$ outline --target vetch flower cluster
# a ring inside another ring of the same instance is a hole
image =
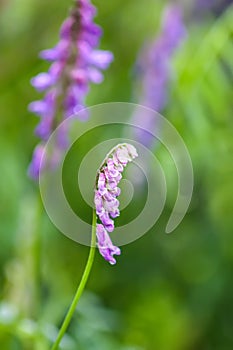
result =
[[[186,32],[182,16],[182,9],[177,5],[170,5],[165,8],[162,22],[160,34],[151,46],[141,55],[145,56],[140,58],[138,63],[144,73],[142,104],[151,108],[157,111],[161,111],[165,107],[167,100],[167,86],[168,82],[171,77],[171,60],[173,55],[179,47],[185,36]]]
[[[89,0],[75,0],[75,4],[68,17],[62,25],[60,32],[60,40],[54,48],[42,51],[39,57],[52,63],[48,71],[39,74],[31,80],[32,85],[40,92],[44,92],[45,94],[42,100],[32,102],[29,106],[29,110],[39,116],[40,121],[35,131],[42,141],[40,149],[59,124],[65,119],[83,109],[88,92],[90,83],[100,84],[103,80],[103,76],[101,71],[107,69],[113,58],[113,53],[97,49],[102,32],[101,28],[92,21],[97,11]],[[40,162],[33,160],[38,157],[38,149],[36,149],[29,169],[29,173],[33,178],[37,178],[39,172],[38,165]],[[57,142],[57,148],[64,149],[67,145],[66,131],[64,130],[59,135]],[[85,113],[81,115],[85,117]]]
[[[150,108],[160,113],[165,107],[167,103],[168,85],[172,76],[172,69],[171,65],[173,56],[186,36],[186,31],[183,18],[182,8],[176,4],[172,4],[165,7],[159,36],[155,40],[155,41],[143,47],[136,64],[136,71],[138,72],[141,84],[141,88],[139,104]],[[154,114],[146,117],[137,114],[133,116],[133,121],[138,125],[144,126],[146,124],[150,130],[154,130],[157,126]],[[145,135],[139,131],[137,136],[140,141],[147,146],[150,146],[153,138],[149,134]]]
[[[120,255],[121,251],[118,247],[114,246],[107,232],[113,232],[114,228],[114,219],[120,215],[119,206],[119,201],[117,198],[120,194],[120,188],[117,186],[122,178],[122,173],[127,164],[135,159],[138,155],[134,146],[124,143],[116,146],[108,155],[106,159],[100,168],[97,178],[94,201],[95,203],[96,213],[100,223],[97,223],[96,231],[98,243],[98,247],[101,255],[111,264],[115,264],[116,261],[113,255]]]

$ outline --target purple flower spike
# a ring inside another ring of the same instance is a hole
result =
[[[183,18],[182,8],[178,5],[172,4],[165,7],[162,20],[160,32],[158,36],[154,41],[143,47],[136,65],[136,69],[138,73],[141,82],[141,87],[139,104],[150,108],[158,112],[162,112],[167,103],[168,97],[168,89],[172,76],[172,59],[177,50],[178,50],[186,35],[186,31]],[[159,127],[153,113],[149,113],[145,116],[138,113],[133,116],[133,123],[142,127],[147,126],[147,129],[152,131]],[[143,144],[148,147],[151,147],[154,139],[152,135],[143,131],[139,128],[135,133],[136,138]]]
[[[96,8],[92,5],[90,0],[75,0],[73,9],[72,9],[68,18],[63,22],[60,32],[60,40],[53,48],[44,50],[40,53],[40,57],[45,60],[51,62],[48,72],[40,73],[31,80],[31,84],[40,92],[45,92],[45,98],[40,101],[32,102],[29,106],[29,110],[41,117],[39,124],[36,129],[36,133],[43,141],[48,139],[54,130],[67,118],[81,111],[85,108],[85,101],[91,83],[98,84],[102,83],[104,78],[102,71],[108,68],[113,59],[113,53],[98,49],[100,38],[102,34],[101,28],[94,23],[93,19],[96,13]],[[62,128],[57,141],[56,147],[61,151],[68,146],[68,138],[66,128]],[[84,121],[88,119],[87,111],[80,112],[80,119]],[[53,96],[52,104],[48,98],[47,96]]]
[[[101,255],[111,264],[115,264],[116,262],[112,255],[120,255],[120,249],[112,244],[111,240],[107,232],[113,232],[114,228],[114,219],[120,215],[119,206],[120,204],[117,198],[120,194],[120,189],[117,187],[122,177],[122,173],[126,165],[138,156],[137,151],[134,146],[124,143],[125,144],[120,144],[113,148],[101,166],[97,176],[95,194],[94,200],[97,217],[101,224],[97,224],[96,232],[98,241],[98,247]]]

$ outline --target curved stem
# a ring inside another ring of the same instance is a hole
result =
[[[59,348],[58,347],[69,325],[73,315],[76,309],[77,304],[82,294],[86,284],[93,264],[95,252],[96,244],[96,213],[93,209],[92,230],[91,241],[91,245],[89,254],[86,266],[76,293],[68,311],[61,327],[56,340],[54,344],[51,349],[51,350],[55,350]]]

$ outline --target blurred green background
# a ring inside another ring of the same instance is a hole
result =
[[[233,54],[233,9],[229,1],[205,1],[192,0],[180,2],[184,9],[188,36],[173,60],[174,73],[169,88],[169,100],[163,115],[174,124],[187,144],[194,166],[195,184],[192,202],[185,218],[172,235],[164,235],[165,226],[173,205],[177,189],[175,170],[164,152],[158,155],[167,175],[169,192],[165,210],[162,216],[150,232],[135,242],[124,247],[115,267],[111,267],[97,254],[89,282],[67,334],[63,342],[62,349],[103,350],[195,350],[229,350],[233,348],[233,176],[232,60]],[[53,46],[57,41],[60,24],[67,15],[70,1],[4,0],[0,2],[0,40],[1,44],[0,67],[1,80],[0,93],[1,116],[0,121],[0,268],[0,348],[4,350],[33,349],[38,350],[47,349],[63,318],[84,268],[89,248],[77,244],[58,232],[48,218],[38,199],[39,193],[38,186],[27,177],[27,169],[34,147],[38,141],[33,132],[38,119],[27,111],[27,104],[40,97],[30,85],[30,78],[41,71],[47,70],[48,64],[38,58],[38,51]],[[136,102],[135,93],[134,65],[139,51],[145,40],[154,39],[159,30],[161,15],[166,2],[153,0],[117,0],[107,1],[95,0],[99,13],[95,21],[105,29],[100,48],[112,50],[116,59],[105,74],[105,81],[101,86],[92,86],[87,105],[115,101]]]

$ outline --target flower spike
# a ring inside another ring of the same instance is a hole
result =
[[[83,109],[85,105],[85,100],[89,90],[90,83],[100,84],[103,80],[103,76],[102,71],[107,69],[113,59],[113,54],[108,51],[98,49],[99,41],[102,34],[101,28],[94,23],[94,17],[96,13],[96,8],[92,5],[90,0],[75,0],[69,16],[63,23],[60,32],[60,39],[56,46],[50,49],[44,50],[40,53],[40,57],[44,60],[52,63],[47,73],[43,72],[31,79],[31,83],[36,90],[40,92],[44,92],[44,96],[41,100],[33,102],[29,104],[29,110],[39,116],[40,120],[35,132],[41,140],[39,147],[43,147],[55,129],[67,118]],[[39,152],[36,148],[29,170],[29,174],[32,178],[37,179],[39,174],[39,168],[40,160],[38,162]],[[57,150],[63,151],[68,142],[63,141],[68,137],[65,131],[62,131],[63,135],[58,139],[56,144]]]
[[[96,228],[96,232],[98,243],[99,253],[112,265],[116,263],[116,261],[113,255],[120,255],[120,248],[114,246],[109,236],[108,232],[113,232],[114,228],[114,219],[120,215],[119,206],[119,201],[117,198],[120,194],[120,188],[117,186],[122,178],[122,173],[127,164],[132,161],[138,156],[137,151],[134,146],[126,143],[119,144],[111,150],[102,164],[98,172],[96,182],[95,195],[94,200],[96,212],[99,222]]]

